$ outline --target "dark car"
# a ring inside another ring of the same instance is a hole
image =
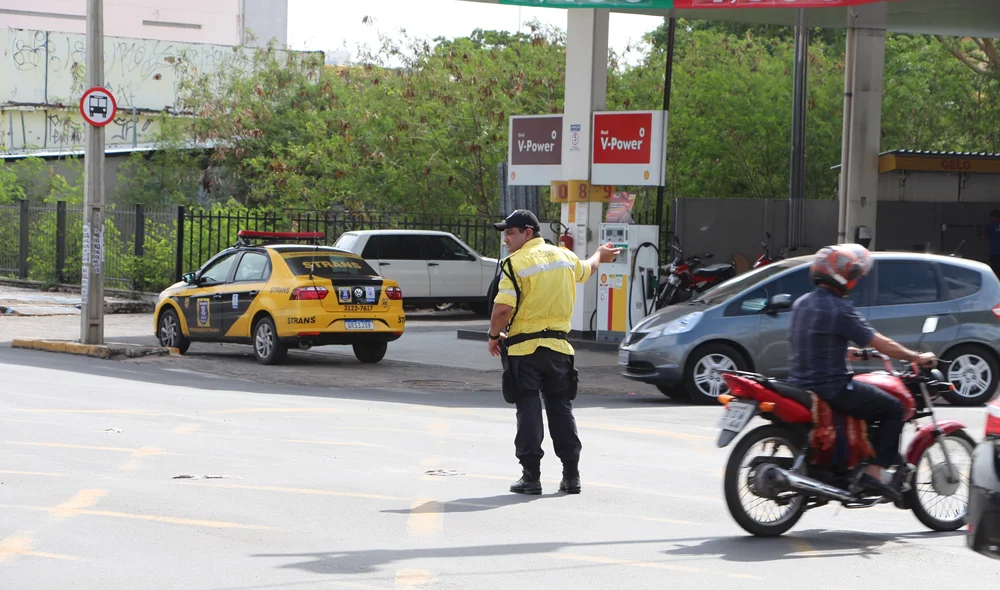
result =
[[[967,520],[968,524],[967,543],[970,548],[984,555],[1000,559],[1000,400],[996,400],[987,406],[987,420],[984,440],[975,448],[970,476],[970,495]]]

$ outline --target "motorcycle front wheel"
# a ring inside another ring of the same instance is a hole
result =
[[[920,522],[932,530],[942,532],[955,531],[965,525],[969,501],[970,482],[969,478],[975,445],[971,437],[963,430],[958,430],[940,438],[924,451],[916,463],[916,471],[912,474],[911,489],[904,494],[904,499]],[[942,446],[946,449],[954,471],[950,470]]]
[[[724,477],[724,493],[728,509],[739,526],[755,536],[769,537],[780,536],[794,526],[804,513],[806,497],[800,493],[770,489],[756,477],[761,467],[769,463],[788,469],[800,453],[801,445],[794,433],[777,425],[765,425],[750,431],[739,441],[729,458]]]

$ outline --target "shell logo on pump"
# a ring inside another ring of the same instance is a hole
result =
[[[607,276],[606,274],[602,274],[600,278],[600,282],[603,283],[607,283]]]

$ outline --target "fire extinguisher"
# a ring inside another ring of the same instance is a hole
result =
[[[560,246],[573,251],[574,245],[574,241],[572,237],[569,233],[568,228],[560,222],[557,222],[562,226],[563,230],[563,234],[559,236],[558,241]],[[553,227],[553,231],[557,232]]]

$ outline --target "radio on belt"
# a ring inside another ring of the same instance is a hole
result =
[[[597,341],[621,342],[633,327],[655,310],[655,299],[658,259],[659,227],[655,225],[636,225],[624,223],[602,223],[600,227],[600,244],[611,243],[623,249],[615,262],[600,264],[598,270],[598,291],[596,337]]]

